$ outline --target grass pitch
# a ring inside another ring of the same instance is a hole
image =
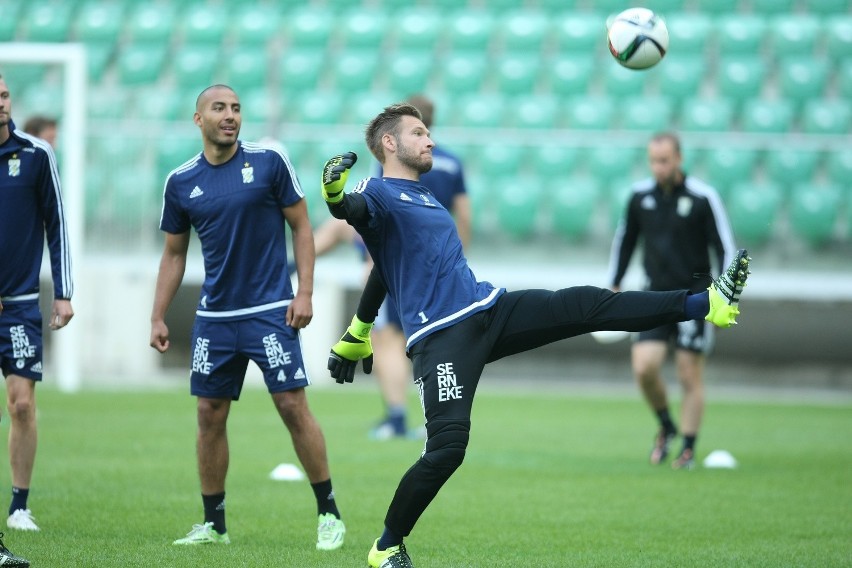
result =
[[[467,460],[430,506],[406,542],[417,568],[493,567],[784,566],[852,566],[852,405],[709,401],[698,454],[701,459],[713,449],[728,449],[741,463],[736,470],[675,471],[645,463],[655,425],[639,397],[577,396],[565,391],[510,393],[484,389],[477,396]],[[202,519],[195,456],[195,400],[183,389],[167,392],[89,392],[65,394],[42,387],[38,390],[40,443],[29,505],[43,531],[34,534],[6,530],[5,544],[38,567],[236,566],[245,567],[363,567],[399,478],[418,456],[422,445],[414,441],[372,442],[365,435],[381,410],[377,391],[366,387],[313,388],[309,400],[326,433],[335,490],[348,530],[345,548],[328,554],[315,551],[315,503],[308,482],[271,481],[268,474],[280,462],[298,463],[288,436],[265,392],[248,389],[232,408],[230,425],[231,461],[227,491],[229,547],[175,547],[170,544]],[[0,476],[8,497],[9,473],[5,466]],[[9,429],[5,415],[0,430]]]

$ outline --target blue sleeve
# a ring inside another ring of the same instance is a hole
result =
[[[40,199],[51,263],[55,298],[71,299],[73,292],[73,284],[71,272],[71,262],[67,228],[61,191],[58,168],[53,150],[46,144],[36,148],[43,162],[40,168],[40,178],[38,184],[40,195]]]
[[[280,207],[288,207],[300,201],[304,196],[303,192],[295,172],[288,158],[283,154],[273,150],[268,150],[273,170],[273,191],[276,199]]]
[[[160,223],[160,230],[173,234],[181,234],[190,230],[191,226],[191,222],[187,213],[180,203],[175,186],[174,176],[169,176],[166,181],[163,206]]]

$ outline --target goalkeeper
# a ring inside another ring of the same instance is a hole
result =
[[[476,279],[464,256],[453,219],[418,178],[431,168],[433,143],[417,109],[406,103],[385,108],[366,128],[366,144],[383,167],[384,177],[364,179],[349,193],[343,192],[348,173],[357,158],[353,152],[330,158],[323,171],[322,193],[333,216],[346,220],[361,234],[374,263],[351,325],[330,353],[329,370],[338,383],[351,382],[359,360],[368,374],[373,364],[369,330],[386,293],[401,315],[407,350],[425,413],[427,438],[424,452],[402,478],[386,514],[383,531],[368,554],[368,564],[375,568],[412,567],[403,541],[442,486],[463,461],[469,437],[472,402],[484,366],[503,357],[597,330],[640,331],[673,322],[704,318],[723,328],[735,323],[739,298],[748,273],[748,256],[740,250],[726,272],[711,283],[707,291],[692,295],[686,291],[616,293],[607,289],[585,286],[552,291],[535,289],[510,291]]]

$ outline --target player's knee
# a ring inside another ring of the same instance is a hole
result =
[[[25,422],[33,420],[35,416],[35,407],[34,400],[30,398],[21,397],[7,403],[8,412],[11,420],[18,422]]]
[[[470,424],[468,420],[464,422],[440,422],[427,424],[428,439],[426,445],[426,450],[423,456],[425,462],[448,475],[452,474],[463,462],[469,438],[469,432]]]

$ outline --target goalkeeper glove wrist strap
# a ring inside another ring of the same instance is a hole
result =
[[[348,330],[350,334],[359,339],[369,339],[370,333],[374,323],[367,323],[363,322],[355,315],[352,320]]]

